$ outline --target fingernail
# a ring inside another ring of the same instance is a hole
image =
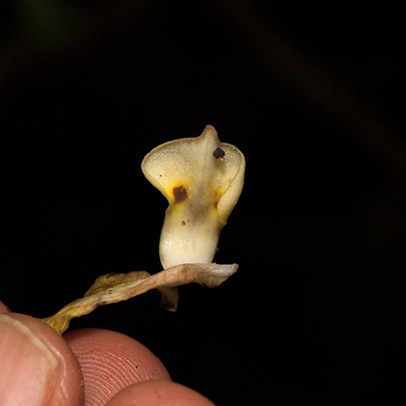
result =
[[[30,329],[19,321],[3,313],[0,318],[0,405],[19,404],[28,404],[32,406],[41,405],[47,405],[52,396],[56,383],[58,375],[59,363],[57,359],[44,342],[39,339]]]

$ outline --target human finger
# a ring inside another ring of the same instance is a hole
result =
[[[81,388],[81,376],[79,364],[71,350],[61,336],[53,329],[41,321],[30,316],[14,313],[5,313],[0,315],[0,405],[25,404],[32,406],[47,404],[49,406],[69,406],[83,404],[83,392]]]
[[[149,381],[133,385],[117,394],[106,406],[135,406],[137,405],[148,406],[214,406],[214,403],[199,393],[189,388],[174,382],[162,381]]]
[[[8,307],[1,301],[0,302],[0,314],[6,313],[10,311]]]
[[[97,329],[82,329],[66,333],[64,337],[79,361],[82,370],[85,392],[85,405],[90,406],[104,404],[120,391],[136,383],[153,380],[171,381],[170,375],[163,364],[152,352],[139,342],[123,334],[109,330]]]

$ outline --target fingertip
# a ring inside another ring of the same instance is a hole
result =
[[[1,301],[0,302],[0,314],[8,313],[10,311],[8,307]]]
[[[85,404],[90,406],[104,404],[120,391],[136,383],[152,380],[163,380],[170,381],[170,375],[161,361],[152,352],[139,342],[123,334],[109,330],[97,329],[83,329],[66,333],[64,337],[74,352],[81,366],[85,389]]]
[[[133,406],[135,405],[152,406],[215,406],[214,403],[199,393],[187,387],[177,383],[165,381],[149,381],[136,384],[124,390],[116,395],[106,406]]]
[[[2,362],[0,368],[0,404],[10,404],[6,402],[18,397],[22,403],[33,405],[45,403],[49,406],[66,406],[83,402],[80,367],[73,353],[60,335],[53,329],[38,319],[26,315],[14,313],[0,314],[0,358]]]

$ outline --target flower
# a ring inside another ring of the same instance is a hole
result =
[[[145,156],[141,166],[144,175],[167,199],[169,203],[161,233],[159,250],[161,262],[165,269],[172,266],[185,263],[211,263],[217,248],[218,240],[220,233],[236,203],[241,193],[244,181],[245,161],[244,155],[235,147],[226,143],[220,143],[215,128],[208,125],[199,137],[179,139],[165,143],[155,148]]]

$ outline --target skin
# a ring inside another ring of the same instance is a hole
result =
[[[162,362],[143,345],[129,337],[113,331],[98,329],[83,329],[70,332],[61,337],[50,327],[41,321],[28,315],[13,313],[0,301],[0,386],[0,404],[15,405],[22,404],[56,406],[129,406],[142,405],[155,406],[185,405],[213,406],[212,402],[200,394],[182,385],[172,382],[169,374]]]

